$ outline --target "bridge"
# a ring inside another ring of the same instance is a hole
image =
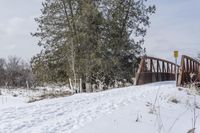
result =
[[[188,56],[184,55],[183,55],[181,60],[181,64],[180,65],[176,65],[175,63],[162,59],[148,56],[143,56],[141,59],[138,70],[136,74],[135,81],[134,85],[141,85],[149,83],[164,81],[168,81],[175,80],[175,75],[177,71],[178,75],[177,82],[176,84],[179,86],[182,86],[186,84],[188,84],[192,82],[200,82],[200,62]]]

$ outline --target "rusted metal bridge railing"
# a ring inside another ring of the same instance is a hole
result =
[[[180,72],[177,85],[180,86],[193,82],[200,82],[200,61],[194,59],[188,56],[184,55],[183,54],[181,61],[181,66],[179,72],[180,70]]]
[[[143,84],[156,82],[161,81],[166,81],[175,80],[175,72],[179,70],[179,66],[172,62],[162,59],[146,56],[145,56],[141,58],[141,60],[138,71],[137,72],[135,80],[135,85],[141,85]]]

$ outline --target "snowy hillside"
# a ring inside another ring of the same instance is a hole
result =
[[[55,86],[51,85],[51,86],[42,87],[38,87],[33,89],[19,88],[0,88],[0,105],[2,104],[3,106],[7,105],[11,105],[9,104],[12,103],[13,99],[16,100],[23,102],[31,102],[38,101],[44,99],[49,99],[57,97],[62,97],[71,95],[71,90],[66,86],[58,87],[60,86]]]
[[[195,133],[200,133],[200,116],[197,115],[200,114],[200,96],[194,95],[186,89],[175,88],[175,82],[164,82],[162,83],[157,83],[140,86],[136,86],[111,90],[102,92],[87,94],[78,94],[73,96],[42,101],[31,103],[24,103],[19,100],[14,100],[8,97],[6,101],[10,101],[10,104],[0,103],[0,133],[74,133],[150,133],[186,133],[195,126],[197,128]]]

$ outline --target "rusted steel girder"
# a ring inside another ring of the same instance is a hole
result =
[[[161,81],[166,81],[175,80],[175,72],[179,70],[179,66],[172,62],[166,60],[153,57],[145,56],[143,56],[140,63],[139,68],[136,75],[135,82],[134,84],[137,85],[141,85],[143,84],[156,82]]]
[[[180,86],[182,86],[189,83],[196,82],[200,82],[200,63],[199,61],[192,58],[188,56],[184,55],[183,55],[181,60],[180,73],[179,78],[178,76],[178,81],[177,85]]]

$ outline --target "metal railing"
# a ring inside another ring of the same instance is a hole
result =
[[[180,73],[178,78],[178,82],[177,85],[180,86],[193,82],[200,82],[200,62],[188,56],[184,55],[183,54],[181,61],[181,66],[179,70],[179,74]]]
[[[162,81],[166,81],[175,80],[175,72],[179,70],[179,66],[172,62],[166,60],[153,57],[145,56],[144,55],[141,59],[140,65],[135,78],[135,85],[141,85],[143,84],[157,82]]]

